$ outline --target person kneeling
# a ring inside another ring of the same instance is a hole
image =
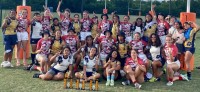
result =
[[[51,61],[55,60],[56,61],[57,61],[56,65],[51,67],[49,71],[45,74],[35,74],[34,73],[33,78],[39,78],[45,80],[63,80],[64,78],[65,72],[69,67],[69,73],[67,73],[71,76],[69,77],[72,77],[72,73],[70,72],[72,72],[73,56],[70,55],[71,51],[69,47],[64,47],[63,54],[60,54],[60,52],[55,54],[50,60]]]

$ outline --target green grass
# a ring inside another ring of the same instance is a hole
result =
[[[0,91],[3,92],[59,92],[63,91],[68,92],[75,92],[80,90],[72,89],[64,89],[63,86],[63,81],[45,81],[38,79],[33,79],[32,76],[36,71],[30,72],[32,73],[23,70],[23,67],[16,67],[12,68],[0,68]],[[166,86],[166,79],[164,74],[162,78],[162,81],[153,83],[149,83],[149,82],[142,83],[142,89],[140,90],[134,89],[133,85],[129,86],[123,86],[121,85],[121,81],[116,81],[115,83],[115,87],[106,87],[105,85],[105,81],[100,82],[99,89],[102,92],[129,92],[133,91],[138,92],[199,92],[200,88],[200,76],[199,74],[200,70],[194,69],[194,71],[192,73],[192,80],[188,82],[184,81],[178,81],[174,82],[174,85],[170,87]],[[200,65],[200,61],[199,63],[200,57],[200,33],[198,33],[197,36],[196,44],[195,63],[195,67]],[[0,46],[0,53],[2,53],[1,57],[0,55],[0,60],[3,60],[3,52],[4,52],[2,40],[2,36],[0,36]],[[136,17],[137,16],[131,16],[131,21],[133,21]],[[198,24],[200,24],[200,20],[198,18]],[[13,63],[14,65],[15,61],[13,58]],[[86,92],[87,92],[87,90],[83,91]]]

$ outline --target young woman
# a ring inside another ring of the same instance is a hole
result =
[[[33,69],[37,69],[42,73],[46,73],[48,68],[48,63],[49,59],[48,61],[48,56],[50,52],[51,40],[49,38],[50,34],[49,31],[44,31],[42,35],[42,38],[38,41],[37,46],[36,54],[37,52],[36,56],[36,60],[39,62],[40,66],[40,67],[38,66],[34,66],[30,69],[31,71],[33,67]]]
[[[91,30],[92,34],[91,34],[94,39],[97,33],[98,35],[98,22],[99,24],[98,20],[98,16],[94,15],[92,19],[93,20],[92,29]]]
[[[153,20],[153,16],[151,14],[147,13],[145,17],[144,29],[142,30],[144,30],[144,34],[142,39],[146,42],[148,42],[148,40],[151,34],[154,33],[155,33],[157,26],[156,21]]]
[[[65,46],[69,46],[71,50],[72,55],[74,56],[75,62],[76,63],[74,67],[74,71],[76,72],[81,61],[81,58],[80,53],[75,53],[78,49],[79,47],[80,49],[80,44],[78,36],[75,34],[75,30],[73,28],[68,30],[68,35],[62,36],[62,40],[65,42]]]
[[[112,50],[108,55],[106,58],[106,59],[103,64],[104,72],[103,76],[106,77],[107,80],[106,85],[107,86],[114,86],[114,80],[118,78],[118,72],[121,68],[120,59],[120,55],[118,51],[116,50]]]
[[[17,26],[18,23],[16,19],[16,11],[14,10],[10,10],[8,17],[5,18],[2,24],[2,30],[4,38],[3,37],[4,45],[4,50],[5,48],[4,55],[4,59],[2,63],[0,64],[5,64],[9,63],[12,68],[14,66],[11,64],[13,49],[15,45],[16,45],[18,41],[17,40],[17,35],[15,30]]]
[[[81,46],[77,51],[76,53],[81,53],[83,58],[87,55],[89,55],[89,53],[91,49],[91,48],[95,47],[95,45],[93,41],[93,37],[90,35],[86,37],[86,40],[85,45]]]
[[[133,31],[133,35],[137,32],[141,34],[141,36],[142,38],[144,33],[143,30],[143,22],[142,18],[137,18],[135,23],[132,29]]]
[[[129,42],[132,40],[132,32],[131,31],[132,25],[133,24],[129,23],[130,17],[127,15],[124,16],[124,21],[120,23],[120,30],[122,30],[126,35],[126,41]]]
[[[36,53],[36,48],[38,41],[42,38],[41,33],[42,29],[43,30],[41,21],[41,17],[40,13],[35,13],[33,19],[31,23],[31,40],[30,40],[32,51],[31,55],[32,63],[30,65],[36,64],[37,65],[38,65],[38,61],[37,63],[35,59],[36,54],[35,51]],[[30,69],[30,66],[29,67]]]
[[[147,44],[145,41],[141,40],[141,37],[140,32],[139,34],[138,32],[134,34],[134,40],[132,40],[129,44],[129,48],[132,49],[137,49],[138,51],[138,57],[142,59],[144,63],[147,70],[149,69],[150,65],[150,63],[143,51],[145,47]]]
[[[85,43],[84,44],[86,36],[91,35],[91,29],[93,22],[89,17],[89,12],[87,11],[83,11],[83,19],[80,20],[81,24],[80,39],[81,37],[80,41],[81,39],[81,45],[84,45]]]
[[[44,15],[42,17],[42,24],[43,30],[50,30],[51,25],[50,24],[53,17],[53,15],[51,13],[49,8],[45,7],[44,6],[45,12],[44,10]]]
[[[51,61],[55,61],[57,62],[56,65],[52,66],[50,69],[46,74],[35,74],[34,73],[33,78],[39,78],[43,80],[62,80],[64,79],[66,70],[69,69],[68,76],[69,77],[73,78],[72,77],[72,71],[73,57],[70,52],[70,48],[68,47],[64,47],[63,51],[62,49],[62,54],[59,52],[54,55],[50,60]]]
[[[98,50],[96,47],[92,47],[90,50],[89,54],[84,57],[84,64],[83,71],[79,72],[76,72],[75,75],[76,78],[83,79],[86,81],[93,80],[100,78],[100,75],[101,74],[97,73],[98,69],[98,64],[99,60],[97,52],[98,53],[97,49]]]
[[[153,62],[151,64],[152,66],[153,76],[149,81],[151,82],[160,81],[160,77],[162,74],[163,72],[159,69],[162,68],[164,66],[165,62],[162,58],[161,51],[162,53],[162,48],[161,44],[162,46],[159,36],[154,33],[150,35],[150,39],[148,45],[150,47],[150,51],[149,49],[151,56],[151,58]]]
[[[121,68],[120,73],[122,77],[123,75],[124,77],[125,73],[123,70],[125,64],[125,60],[128,55],[128,42],[125,41],[125,33],[121,31],[120,31],[117,36],[117,41],[116,46],[121,58],[120,60],[121,64]]]
[[[54,38],[55,36],[56,31],[61,31],[59,20],[58,18],[53,18],[53,24],[52,24],[50,29],[51,37]]]
[[[105,36],[104,33],[106,30],[110,30],[111,28],[112,22],[109,20],[107,19],[109,18],[107,14],[103,14],[102,13],[101,18],[102,19],[98,26],[99,33],[101,33],[100,37],[103,36]]]
[[[16,59],[17,61],[16,66],[20,66],[19,51],[20,53],[21,46],[23,50],[23,64],[26,68],[27,64],[26,55],[27,54],[29,53],[26,53],[26,51],[28,40],[28,34],[27,30],[30,24],[30,20],[27,19],[28,13],[29,12],[25,9],[24,9],[20,11],[21,15],[20,13],[18,20],[17,33],[18,42],[17,47],[17,51],[16,55],[17,53],[16,57],[17,55]]]
[[[62,40],[61,36],[62,34],[60,30],[55,32],[55,36],[52,40],[51,47],[50,46],[51,52],[48,56],[49,60],[57,53],[61,51],[62,51],[62,50],[65,45],[65,41]],[[50,67],[52,63],[56,62],[55,61],[51,61],[49,62],[48,63],[48,67]]]
[[[113,19],[112,32],[113,33],[112,37],[115,39],[117,39],[117,34],[118,34],[120,30],[119,31],[120,25],[120,19],[118,15],[113,15]]]
[[[174,23],[175,31],[177,31],[173,33],[172,38],[173,38],[176,45],[178,49],[178,54],[177,58],[180,59],[180,55],[184,53],[184,47],[183,42],[185,41],[184,32],[183,33],[184,30],[182,26],[181,22],[177,22],[179,21],[175,22],[175,25]]]
[[[78,14],[74,14],[74,18],[72,23],[72,27],[75,29],[76,35],[80,38],[81,24],[79,19],[79,15]]]
[[[135,86],[135,88],[140,89],[142,85],[140,84],[138,84],[144,82],[144,74],[146,71],[145,65],[144,64],[142,60],[142,58],[141,60],[138,56],[138,54],[137,50],[132,49],[131,52],[131,57],[126,59],[126,63],[124,69],[124,70],[126,73],[127,81],[121,83],[124,85],[130,84],[129,78],[131,81],[132,81]]]
[[[62,12],[61,14],[60,9],[60,8],[62,1],[63,0],[60,0],[58,4],[57,11],[58,16],[60,17],[61,22],[61,26],[62,36],[69,34],[66,32],[71,28],[71,24],[72,20],[70,17],[70,9],[65,9],[63,14]]]
[[[100,60],[101,60],[100,63],[102,66],[102,62],[105,61],[106,58],[108,54],[112,51],[113,47],[114,46],[116,42],[115,39],[112,38],[112,32],[107,30],[107,31],[104,32],[104,34],[105,36],[99,38],[98,40],[99,46]]]
[[[173,39],[172,39],[171,35],[167,35],[166,38],[166,43],[164,47],[164,53],[163,57],[164,57],[167,63],[167,75],[168,83],[165,85],[170,86],[172,86],[174,81],[179,80],[188,80],[187,77],[183,76],[184,75],[174,76],[174,73],[178,71],[180,67],[180,63],[178,59],[177,58],[178,49],[177,48],[173,43]]]
[[[195,48],[194,45],[196,33],[200,30],[200,27],[196,24],[193,22],[194,23],[189,22],[185,22],[184,25],[185,33],[184,31],[185,40],[184,44],[185,50],[185,61],[187,68],[187,75],[189,80],[191,80],[191,74],[190,61],[192,57],[195,52]],[[194,24],[194,28],[191,27],[191,24]]]

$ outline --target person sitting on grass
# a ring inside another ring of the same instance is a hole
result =
[[[79,79],[84,79],[86,82],[90,80],[94,80],[100,78],[100,74],[98,72],[97,74],[98,68],[98,64],[99,60],[97,52],[98,52],[96,47],[92,47],[90,50],[89,54],[84,57],[84,64],[83,71],[79,72],[77,72],[75,73],[75,77]]]
[[[107,83],[106,81],[106,86],[110,86],[108,85],[113,86],[114,86],[114,79],[118,79],[119,70],[121,69],[120,56],[119,52],[116,50],[114,50],[110,52],[106,58],[106,59],[103,64],[104,72],[103,76],[105,77],[106,75]]]
[[[188,78],[185,76],[181,74],[177,76],[176,77],[175,72],[179,70],[180,68],[180,62],[177,58],[178,50],[176,46],[176,45],[173,44],[173,40],[171,36],[172,35],[167,35],[166,38],[166,42],[164,48],[164,52],[163,56],[165,59],[167,63],[167,69],[166,67],[167,71],[167,75],[168,83],[165,85],[170,86],[172,86],[174,81],[179,80],[187,80],[188,82]]]
[[[35,66],[35,65],[30,68],[30,70],[36,69],[40,71],[41,73],[45,73],[47,72],[48,60],[48,56],[50,52],[51,40],[49,39],[50,33],[49,35],[49,31],[44,31],[42,35],[42,38],[38,41],[37,46],[36,54],[37,52],[36,56],[36,60],[39,62],[40,66]]]
[[[161,71],[161,70],[163,67],[165,63],[165,59],[164,61],[161,54],[162,50],[162,46],[161,46],[162,44],[160,40],[159,36],[154,33],[153,32],[150,36],[149,42],[148,45],[150,49],[149,51],[151,56],[152,63],[151,64],[152,68],[153,76],[149,81],[150,82],[160,81],[160,77],[164,72]]]
[[[130,80],[131,80],[135,86],[135,88],[140,89],[142,85],[140,84],[138,84],[144,82],[144,75],[147,70],[146,71],[145,63],[138,57],[138,53],[137,51],[139,50],[132,49],[131,52],[131,57],[126,59],[126,63],[124,69],[124,70],[126,73],[126,75],[127,81],[121,83],[124,85],[129,85],[130,83],[129,79]]]
[[[71,56],[71,51],[69,47],[64,47],[64,50],[63,48],[62,53],[60,52],[56,53],[50,60],[51,61],[57,61],[56,65],[51,67],[46,74],[35,74],[34,73],[33,78],[39,78],[43,80],[63,80],[65,76],[65,72],[68,68],[69,70],[68,74],[72,79],[72,69],[73,59],[74,61],[72,54]]]

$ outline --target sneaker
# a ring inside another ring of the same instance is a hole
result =
[[[110,85],[110,86],[114,86],[114,80],[111,80]]]
[[[142,85],[138,84],[140,83],[136,83],[134,84],[136,89],[140,89]]]
[[[42,75],[37,73],[33,75],[33,78],[39,78],[39,75]]]
[[[156,82],[157,80],[157,78],[153,77],[148,81],[151,82]]]
[[[107,80],[106,85],[107,86],[109,86],[111,81],[109,80]]]
[[[36,66],[34,63],[30,68],[29,70],[30,72],[34,70]]]
[[[188,80],[187,76],[180,74],[180,76],[181,76],[183,80],[189,81],[189,78]]]
[[[173,84],[173,82],[169,81],[168,82],[166,85],[168,86],[172,86]]]
[[[124,85],[130,85],[130,81],[128,80],[123,82],[122,81],[122,85],[126,86]]]

